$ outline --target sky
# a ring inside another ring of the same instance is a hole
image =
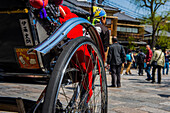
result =
[[[146,15],[148,15],[149,11],[147,8],[140,8],[136,6],[133,2],[129,2],[132,0],[104,0],[104,4],[107,5],[119,8],[122,12],[126,12],[124,13],[135,18],[140,18]],[[163,11],[170,11],[170,4],[170,0],[169,1],[169,2],[168,2],[163,6],[160,7],[158,13],[161,13]],[[91,0],[87,0],[90,2],[91,2]]]

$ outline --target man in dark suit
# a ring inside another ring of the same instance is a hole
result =
[[[107,66],[108,68],[110,64],[111,75],[112,77],[112,83],[111,87],[117,87],[115,86],[120,87],[121,87],[120,74],[122,63],[126,62],[125,61],[125,57],[126,57],[124,49],[118,42],[117,38],[113,37],[115,38],[112,38],[112,41],[113,43],[109,48],[107,59]]]

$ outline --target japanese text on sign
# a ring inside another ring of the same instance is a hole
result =
[[[33,46],[33,43],[30,31],[28,21],[27,19],[20,19],[20,23],[23,35],[26,47],[27,46]]]

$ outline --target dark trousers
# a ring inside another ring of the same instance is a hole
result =
[[[155,72],[157,68],[157,72],[158,78],[157,76],[158,82],[159,83],[161,83],[161,68],[163,67],[159,66],[154,67],[156,66],[154,66],[152,72],[152,82],[155,82]]]
[[[137,74],[142,75],[143,75],[143,73],[144,63],[140,63],[138,64],[139,66],[139,73]]]
[[[112,81],[112,86],[114,87],[118,86],[116,87],[121,87],[121,83],[120,79],[122,79],[120,77],[121,65],[111,65],[110,67],[111,71]]]

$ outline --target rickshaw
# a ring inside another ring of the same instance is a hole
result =
[[[89,113],[107,113],[107,87],[106,76],[104,66],[104,52],[102,43],[99,35],[93,25],[87,20],[83,18],[79,17],[70,19],[62,24],[59,23],[58,18],[61,14],[59,6],[61,2],[56,6],[52,0],[48,2],[45,8],[47,16],[47,18],[41,18],[40,10],[32,6],[28,0],[5,0],[1,1],[0,8],[0,44],[1,42],[0,49],[1,50],[0,57],[0,68],[1,74],[6,75],[20,75],[20,77],[28,75],[34,75],[34,77],[43,76],[49,79],[47,85],[41,94],[37,101],[33,102],[20,98],[20,110],[15,110],[13,111],[24,113],[74,113],[72,112],[78,113],[82,112]],[[73,39],[68,39],[67,35],[76,25],[81,25],[84,30],[84,35],[80,37]],[[5,100],[5,105],[12,104],[7,102],[8,98],[0,99],[0,110],[5,110],[9,111],[8,107],[1,106]]]

